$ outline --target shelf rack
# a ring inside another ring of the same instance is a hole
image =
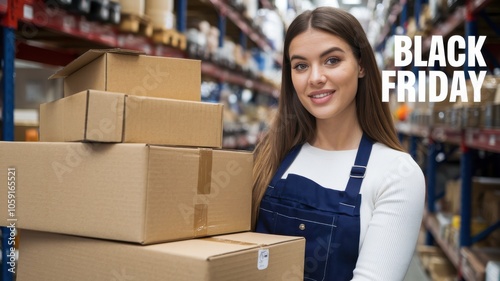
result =
[[[440,238],[439,227],[439,223],[436,218],[434,214],[425,213],[424,216],[423,222],[425,226],[435,238],[436,243],[443,251],[450,261],[455,267],[455,268],[459,268],[460,254],[458,249],[448,244],[447,242]]]
[[[426,167],[424,168],[427,180],[427,208],[423,222],[427,231],[426,244],[430,245],[435,243],[442,249],[459,272],[461,267],[460,249],[471,246],[478,239],[487,235],[499,227],[500,222],[495,223],[486,230],[472,238],[470,226],[471,220],[471,193],[472,177],[474,169],[473,164],[473,157],[476,150],[486,151],[492,153],[500,153],[500,128],[494,129],[472,128],[459,128],[442,125],[438,125],[429,127],[403,123],[396,126],[400,139],[409,138],[409,153],[417,159],[417,153],[416,149],[419,142],[425,143],[427,150]],[[427,53],[430,49],[432,35],[446,37],[456,34],[468,36],[487,35],[488,40],[483,48],[484,54],[488,61],[488,66],[498,67],[498,40],[500,36],[499,28],[494,24],[500,22],[497,15],[498,1],[488,0],[467,0],[465,5],[456,7],[444,19],[440,19],[423,38],[422,52]],[[460,150],[461,204],[460,214],[461,218],[461,225],[459,231],[460,239],[457,246],[448,245],[441,237],[439,231],[439,224],[435,214],[436,190],[436,176],[438,149],[443,144],[447,144]],[[391,7],[389,18],[377,43],[377,49],[382,50],[387,37],[393,35],[398,18],[404,26],[406,0],[399,0]],[[420,6],[421,0],[415,0],[415,18],[418,19]],[[490,15],[495,16],[495,21],[491,20],[486,11],[491,11]],[[478,22],[482,18],[483,29],[478,28]],[[465,65],[463,71],[475,70]],[[412,67],[413,72],[420,69]],[[479,29],[482,34],[478,34]],[[496,50],[494,54],[490,52]],[[463,276],[468,281],[467,276]]]
[[[499,227],[499,223],[494,224],[484,231],[473,237],[470,230],[471,214],[472,213],[470,200],[471,196],[472,174],[473,169],[472,164],[472,150],[482,150],[495,153],[500,153],[500,128],[496,129],[468,128],[454,128],[442,125],[430,127],[405,123],[399,123],[396,126],[398,132],[407,136],[413,139],[426,138],[428,145],[427,165],[426,169],[427,185],[427,209],[424,215],[423,223],[428,232],[426,242],[429,246],[435,242],[443,251],[452,263],[459,270],[461,266],[460,259],[460,248],[471,246],[477,237],[486,236],[495,229]],[[438,222],[435,213],[435,203],[436,177],[437,161],[436,163],[437,150],[436,145],[439,143],[445,143],[460,147],[461,153],[461,158],[460,162],[461,168],[461,207],[460,211],[461,221],[459,233],[460,237],[458,248],[453,245],[449,245],[446,241],[441,238]]]

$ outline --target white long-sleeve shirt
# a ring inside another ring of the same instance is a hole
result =
[[[389,281],[399,281],[403,280],[413,255],[415,248],[423,213],[425,194],[425,180],[421,169],[409,154],[394,150],[380,143],[374,143],[361,188],[361,196],[359,256],[352,280]],[[357,150],[329,151],[320,149],[305,143],[301,150],[282,178],[286,178],[289,173],[303,176],[312,180],[324,187],[339,190],[345,190],[348,181],[351,168],[354,163]]]

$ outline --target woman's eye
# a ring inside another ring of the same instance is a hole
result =
[[[299,64],[301,63],[297,64],[293,67],[293,69],[298,70],[304,70],[308,67],[307,66],[306,64]]]
[[[340,60],[338,58],[332,57],[330,59],[329,57],[326,61],[326,64],[335,64],[339,62]]]

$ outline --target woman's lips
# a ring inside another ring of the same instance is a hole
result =
[[[335,91],[331,91],[331,90],[329,91],[315,92],[307,96],[310,98],[311,98],[312,102],[316,104],[322,104],[328,102],[332,97]]]

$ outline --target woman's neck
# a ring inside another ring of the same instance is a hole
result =
[[[363,134],[363,132],[359,124],[356,114],[355,114],[346,118],[340,118],[325,120],[316,120],[316,138],[311,143],[311,145],[325,150],[344,150],[357,149]]]

